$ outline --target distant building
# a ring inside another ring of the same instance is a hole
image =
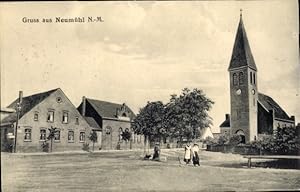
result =
[[[210,127],[208,127],[201,130],[201,135],[200,139],[202,140],[207,138],[210,137],[210,138],[214,138],[214,136],[212,132]]]
[[[87,98],[83,96],[82,102],[79,106],[78,109],[83,117],[89,122],[90,126],[99,128],[98,132],[97,130],[98,139],[96,147],[100,149],[108,150],[109,149],[126,149],[143,148],[144,144],[144,136],[142,135],[135,134],[131,127],[131,124],[134,118],[136,117],[132,110],[125,104],[119,104]],[[130,138],[124,138],[123,132],[130,134]]]
[[[257,81],[257,68],[250,47],[244,26],[241,13],[230,63],[228,70],[230,77],[230,102],[231,112],[230,119],[226,114],[226,119],[220,126],[221,132],[225,133],[229,131],[232,134],[239,134],[242,138],[243,142],[247,142],[255,140],[261,134],[272,134],[276,128],[286,126],[295,126],[295,120],[294,116],[288,116],[286,112],[270,97],[258,92]]]
[[[49,128],[54,127],[58,130],[55,134],[53,145],[53,151],[59,151],[82,150],[83,143],[88,142],[89,144],[88,136],[92,130],[92,129],[86,121],[80,114],[60,88],[24,97],[20,93],[20,98],[11,103],[7,108],[16,109],[18,105],[20,109],[17,132],[17,152],[43,152],[42,144],[46,141],[49,134]],[[2,151],[9,145],[13,144],[14,129],[16,125],[17,117],[16,111],[8,114],[2,119],[0,124],[1,132],[1,149]]]

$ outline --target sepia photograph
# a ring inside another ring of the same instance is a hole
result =
[[[299,50],[299,0],[286,0],[234,1],[230,0],[196,1],[75,1],[0,2],[0,88],[1,174],[1,192],[37,192],[156,191],[183,192],[206,191],[300,191],[300,73]]]

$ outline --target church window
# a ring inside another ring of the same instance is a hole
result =
[[[240,72],[239,75],[239,83],[241,86],[244,82],[244,79],[243,72]]]
[[[253,74],[253,80],[254,86],[256,83],[256,77],[254,72]]]
[[[252,72],[250,72],[250,82],[252,85]]]
[[[233,76],[233,85],[237,85],[238,83],[238,78],[236,73],[234,73]]]
[[[123,138],[122,139],[123,130],[120,126],[119,131],[119,141],[121,142]]]

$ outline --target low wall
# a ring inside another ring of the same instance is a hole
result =
[[[205,150],[210,151],[216,152],[231,153],[247,155],[258,155],[263,153],[263,152],[257,149],[250,146],[244,145],[239,146],[227,145],[207,145],[207,149]]]

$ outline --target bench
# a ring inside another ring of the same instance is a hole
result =
[[[247,155],[242,157],[247,158],[248,158],[248,168],[251,168],[251,159],[296,159],[300,160],[300,156],[292,155]]]

